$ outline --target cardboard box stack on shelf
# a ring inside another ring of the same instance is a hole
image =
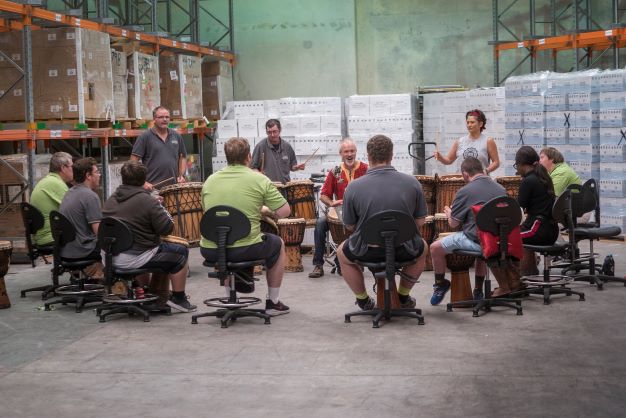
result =
[[[125,53],[111,49],[112,74],[114,107],[114,114],[115,120],[124,119],[128,118],[128,96],[127,73],[127,62]]]
[[[176,54],[168,55],[160,54],[159,59],[160,87],[161,105],[169,107],[172,120],[181,119],[201,119],[203,114],[202,95],[201,58],[182,54]]]
[[[217,120],[221,119],[227,103],[234,101],[233,92],[233,84],[231,67],[229,63],[221,61],[204,61],[202,64],[202,99],[204,116],[210,120]]]
[[[423,106],[422,121],[424,142],[434,142],[438,144],[439,152],[446,156],[454,141],[467,134],[465,115],[469,110],[479,109],[484,112],[487,120],[485,134],[494,139],[498,148],[500,161],[500,167],[491,175],[495,177],[505,175],[505,169],[508,163],[505,158],[504,93],[504,87],[485,88],[445,93],[432,93],[423,95]],[[426,162],[425,175],[432,175],[436,173],[440,175],[458,173],[461,161],[457,160],[452,164],[447,166],[431,158]],[[431,157],[435,150],[435,145],[427,145],[425,149],[425,157]]]
[[[218,121],[216,145],[216,156],[213,161],[213,170],[217,171],[226,165],[223,149],[224,142],[231,137],[238,136],[248,139],[252,148],[266,137],[265,124],[268,119],[275,118],[280,119],[282,128],[281,136],[292,145],[300,163],[308,160],[305,170],[290,173],[292,180],[308,179],[312,173],[322,173],[330,170],[339,163],[338,150],[339,144],[344,134],[344,124],[342,100],[340,97],[307,97],[305,98],[285,98],[276,100],[254,101],[240,101],[228,103],[226,114],[227,118]]]
[[[87,119],[113,119],[113,89],[109,34],[80,28],[55,28],[37,30],[32,33],[32,52],[34,115],[36,120],[62,119],[75,119],[83,123]],[[6,91],[6,100],[0,108],[0,120],[24,120],[24,109],[23,80],[16,83],[12,88],[8,89],[19,78],[20,74],[5,58],[0,64],[0,90]],[[18,65],[23,66],[21,32],[14,31],[0,34],[0,47]]]
[[[19,206],[21,202],[29,202],[29,191],[19,194],[24,186],[23,180],[4,164],[0,164],[0,207],[7,208],[0,215],[0,240],[7,240],[12,242],[14,250],[14,254],[26,254],[26,248],[24,228]],[[12,155],[4,155],[0,157],[14,169],[28,180],[28,173],[27,158],[26,154],[14,154]],[[36,182],[48,174],[49,168],[50,154],[42,154],[36,156],[34,167],[35,171],[35,180]],[[12,203],[8,203],[12,200],[17,197]]]
[[[357,146],[358,158],[367,162],[366,146],[368,139],[377,134],[383,134],[391,138],[394,144],[394,152],[393,165],[398,171],[413,174],[414,168],[413,158],[408,155],[408,145],[415,140],[415,119],[416,97],[409,93],[404,94],[372,95],[354,95],[346,98],[346,122],[348,135],[354,140]]]
[[[530,145],[538,149],[544,146],[552,146],[559,149],[568,163],[584,181],[593,177],[599,183],[600,191],[601,223],[605,225],[617,225],[626,231],[626,141],[626,70],[589,70],[584,72],[562,73],[541,73],[509,78],[506,83],[506,95],[507,155],[513,155],[521,144]],[[542,142],[538,125],[542,122],[544,135]]]
[[[128,112],[130,118],[144,120],[152,120],[152,110],[161,103],[159,76],[159,64],[157,56],[145,54],[140,52],[133,52],[127,57],[128,79]]]

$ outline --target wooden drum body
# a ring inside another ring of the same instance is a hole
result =
[[[434,216],[427,216],[423,225],[419,229],[420,236],[423,238],[427,245],[424,251],[425,251],[426,260],[425,261],[424,271],[433,271],[432,261],[429,250],[429,246],[433,241],[435,235],[434,224]]]
[[[436,202],[436,213],[444,213],[444,206],[451,206],[457,192],[466,184],[462,176],[455,174],[450,175],[439,176],[436,188],[437,197]]]
[[[271,218],[262,215],[260,221],[260,229],[262,233],[269,233],[275,235],[279,235],[278,230],[278,228],[276,222]]]
[[[198,245],[201,237],[200,230],[200,222],[203,212],[202,213],[201,199],[202,183],[198,182],[191,182],[172,185],[165,187],[160,190],[160,194],[163,199],[163,205],[173,218],[174,224],[172,235],[186,240],[191,246]]]
[[[285,185],[287,200],[291,209],[291,213],[290,217],[295,218],[305,218],[307,225],[314,225],[317,218],[315,204],[314,183],[309,180],[303,180],[301,181],[294,181],[290,182]]]
[[[10,263],[10,259],[12,252],[12,245],[10,241],[0,241],[0,309],[10,308],[11,304],[6,289],[4,278],[8,271]]]
[[[521,184],[522,180],[522,176],[502,176],[496,178],[496,181],[503,186],[506,190],[508,196],[517,199],[519,192],[519,188]]]
[[[473,299],[473,293],[469,273],[469,269],[474,265],[475,259],[474,257],[458,255],[459,254],[446,254],[446,263],[447,267],[451,272],[451,302],[454,302]],[[439,234],[439,240],[451,234],[450,233]]]
[[[443,234],[446,234],[454,232],[458,230],[458,228],[452,228],[449,224],[447,217],[444,213],[438,213],[433,216],[433,220],[434,238],[439,237]]]
[[[331,207],[328,211],[327,217],[327,221],[332,239],[335,244],[339,245],[348,238],[352,234],[346,230],[342,221],[339,217],[335,208]]]
[[[303,268],[300,249],[300,245],[304,238],[304,234],[306,226],[306,220],[302,218],[293,218],[289,219],[280,219],[277,223],[279,235],[285,243],[286,255],[285,272],[302,272]]]
[[[432,215],[436,213],[437,191],[437,186],[438,176],[415,175],[415,178],[420,182],[427,206],[428,209],[427,214]]]

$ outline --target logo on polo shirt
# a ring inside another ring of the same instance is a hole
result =
[[[170,142],[174,145],[178,145],[178,141],[177,140],[173,140]]]
[[[472,147],[468,148],[463,152],[463,158],[466,159],[469,157],[479,158],[478,157],[479,154],[477,149]]]

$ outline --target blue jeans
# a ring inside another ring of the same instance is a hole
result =
[[[315,247],[313,259],[313,265],[318,266],[322,266],[324,263],[324,255],[326,244],[326,236],[329,229],[325,214],[320,212],[319,216],[316,222],[314,233],[314,241]]]

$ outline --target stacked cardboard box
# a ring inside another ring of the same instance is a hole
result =
[[[127,62],[125,53],[111,49],[111,56],[113,79],[114,116],[116,120],[128,118],[128,96],[127,73]]]
[[[82,122],[86,119],[113,119],[113,90],[109,34],[78,28],[55,28],[32,31],[32,65],[33,91],[35,119],[77,119]],[[3,101],[0,118],[4,120],[24,120],[24,112],[23,79],[14,84],[19,78],[14,67],[5,60],[0,63],[1,90],[7,91],[8,102]],[[10,56],[18,65],[23,66],[21,32],[7,32],[0,35],[0,47],[5,51],[6,46]]]
[[[414,165],[413,158],[408,155],[408,144],[414,141],[416,96],[408,94],[368,95],[356,95],[346,98],[347,129],[349,136],[354,140],[357,146],[358,158],[367,162],[366,147],[367,141],[376,134],[383,134],[391,138],[394,143],[394,152],[393,165],[397,170],[411,174],[414,172]]]
[[[182,54],[170,55],[165,55],[161,54],[159,58],[160,83],[161,105],[165,106],[170,109],[172,119],[200,119],[203,113],[202,98],[201,58]]]
[[[152,120],[152,112],[155,107],[161,104],[161,100],[159,82],[159,65],[157,57],[139,52],[133,52],[127,57],[128,79],[128,112],[130,118],[148,120]]]
[[[231,68],[228,63],[220,61],[206,61],[202,63],[202,92],[203,114],[210,120],[220,120],[226,108],[226,103],[234,101],[233,92],[233,84]]]

